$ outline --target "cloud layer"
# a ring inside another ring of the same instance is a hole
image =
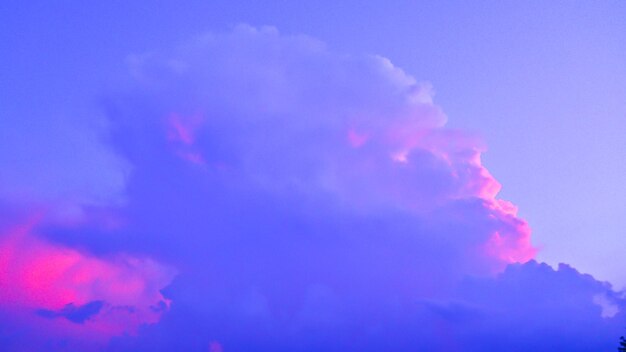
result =
[[[336,54],[314,38],[281,35],[274,29],[239,26],[229,33],[205,35],[168,54],[137,55],[128,59],[135,82],[133,88],[112,94],[103,105],[107,123],[97,126],[98,139],[86,138],[94,165],[73,165],[80,170],[90,167],[103,171],[83,173],[82,183],[101,193],[87,192],[67,180],[63,173],[46,175],[25,206],[12,192],[2,192],[1,212],[16,215],[0,224],[5,228],[0,243],[0,312],[18,311],[25,333],[8,332],[0,336],[11,347],[33,334],[38,348],[59,349],[78,340],[72,328],[100,334],[99,342],[81,344],[80,349],[105,348],[113,351],[388,350],[478,351],[495,350],[544,351],[612,348],[624,321],[622,296],[604,284],[565,265],[556,270],[532,260],[536,252],[530,241],[530,229],[513,204],[496,197],[501,187],[480,162],[484,144],[475,136],[445,127],[446,115],[434,104],[431,86],[419,82],[382,57]],[[32,170],[18,167],[7,190],[28,188]],[[43,325],[55,325],[63,334],[45,334]],[[2,313],[0,326],[11,326],[14,319]],[[37,221],[31,225],[32,209],[38,209]],[[60,184],[52,194],[47,191],[48,184]],[[52,156],[45,161],[60,167]],[[37,276],[34,286],[25,278]],[[2,168],[12,166],[8,158]]]

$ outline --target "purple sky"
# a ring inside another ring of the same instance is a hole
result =
[[[0,343],[6,350],[211,351],[425,350],[440,351],[581,351],[614,349],[626,324],[623,232],[626,190],[621,184],[626,157],[626,5],[622,2],[556,4],[503,2],[477,5],[398,3],[316,2],[308,5],[278,2],[258,6],[244,2],[165,2],[158,8],[142,2],[94,4],[36,2],[0,5],[0,189]]]

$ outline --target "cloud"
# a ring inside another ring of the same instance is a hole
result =
[[[107,258],[100,258],[72,248],[50,243],[37,237],[35,228],[40,218],[35,218],[30,222],[3,231],[0,237],[0,312],[12,315],[10,320],[0,319],[0,327],[9,331],[14,329],[33,330],[33,335],[23,338],[18,337],[5,347],[10,350],[31,346],[34,351],[44,347],[33,347],[43,340],[67,339],[102,348],[111,337],[122,334],[135,334],[141,325],[157,322],[169,303],[158,291],[170,282],[174,274],[172,270],[148,259],[120,254]]]
[[[509,266],[503,273],[494,279],[474,279],[465,281],[459,289],[464,300],[475,307],[479,307],[483,315],[478,324],[474,324],[459,338],[469,350],[484,350],[486,345],[495,350],[507,349],[524,351],[529,350],[545,351],[554,350],[573,351],[610,350],[615,348],[615,336],[620,336],[623,332],[624,312],[616,313],[610,317],[606,314],[606,308],[599,305],[595,297],[602,296],[607,300],[602,303],[608,306],[624,308],[624,299],[622,294],[615,294],[608,283],[596,281],[591,275],[583,275],[570,266],[562,264],[556,270],[545,264],[531,261],[523,265],[517,264]],[[513,340],[515,346],[510,348]]]
[[[22,278],[36,263],[64,259],[43,284],[46,299],[28,298],[15,309],[30,307],[39,324],[66,322],[69,330],[95,324],[111,313],[117,326],[137,331],[135,335],[104,334],[110,351],[170,350],[203,351],[277,350],[302,351],[388,350],[477,351],[506,349],[511,341],[519,341],[511,350],[570,350],[611,347],[623,317],[623,298],[609,286],[564,265],[556,271],[533,260],[536,250],[530,242],[530,229],[513,204],[497,197],[501,186],[480,162],[485,146],[476,136],[446,127],[447,117],[434,102],[432,86],[418,81],[381,56],[356,56],[334,53],[319,41],[305,36],[284,36],[275,29],[238,26],[232,32],[202,36],[169,53],[132,56],[129,61],[135,81],[133,88],[110,95],[103,107],[107,122],[99,148],[127,166],[101,165],[124,177],[103,198],[125,201],[75,202],[80,211],[68,219],[46,215],[61,199],[46,197],[43,218],[29,235],[11,246],[11,235],[4,235],[4,248],[20,248],[29,255],[6,266],[6,275]],[[10,292],[31,294],[19,280],[11,281],[1,301],[14,306]],[[42,335],[39,325],[29,325],[27,318],[24,323],[32,334]],[[82,267],[89,267],[87,281],[77,281]],[[79,298],[65,299],[67,290]],[[6,199],[8,212],[15,207]],[[129,316],[143,317],[130,323]]]
[[[51,318],[63,317],[74,323],[83,324],[87,320],[92,317],[98,314],[102,308],[104,303],[103,301],[93,301],[80,306],[76,306],[72,303],[67,304],[65,307],[58,311],[43,309],[37,311],[37,314],[44,317]]]

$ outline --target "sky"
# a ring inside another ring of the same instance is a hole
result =
[[[626,191],[621,177],[626,171],[626,4],[622,2],[408,2],[275,2],[186,1],[93,3],[32,1],[0,4],[0,214],[0,342],[7,350],[210,351],[421,350],[443,351],[536,350],[606,350],[615,348],[626,324],[623,289],[626,285],[623,233]]]

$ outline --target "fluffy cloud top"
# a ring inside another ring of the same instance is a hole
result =
[[[24,314],[28,333],[54,342],[37,324],[62,321],[69,325],[95,325],[117,306],[130,307],[124,317],[136,317],[133,323],[118,319],[129,326],[97,346],[115,351],[162,350],[210,351],[297,350],[469,350],[568,351],[611,348],[623,320],[623,299],[610,286],[565,266],[556,270],[532,260],[537,250],[530,244],[530,229],[512,204],[497,197],[500,186],[481,163],[482,142],[472,135],[445,127],[446,116],[433,102],[433,90],[379,56],[353,56],[334,53],[312,37],[280,35],[275,29],[240,26],[230,33],[204,35],[171,53],[133,56],[129,61],[136,82],[132,89],[112,95],[105,104],[107,130],[97,149],[115,157],[96,166],[110,175],[121,175],[124,203],[85,201],[100,196],[88,193],[68,200],[40,197],[45,209],[54,209],[57,202],[73,202],[81,210],[71,220],[45,216],[25,245],[11,245],[11,235],[4,235],[0,250],[28,252],[29,247],[36,249],[19,261],[3,260],[4,277],[22,277],[33,261],[54,267],[50,291],[53,297],[68,290],[78,296],[50,302],[33,299],[15,308]],[[13,279],[1,290],[31,294],[29,286]],[[60,257],[78,268],[74,271],[44,261]],[[16,207],[14,199],[4,196],[3,213]],[[111,183],[88,173],[89,182],[104,186]],[[0,338],[13,342],[24,336],[4,334]],[[6,293],[0,300],[11,306],[12,298]],[[0,317],[0,327],[11,323],[11,318]],[[171,280],[173,267],[179,274]]]

